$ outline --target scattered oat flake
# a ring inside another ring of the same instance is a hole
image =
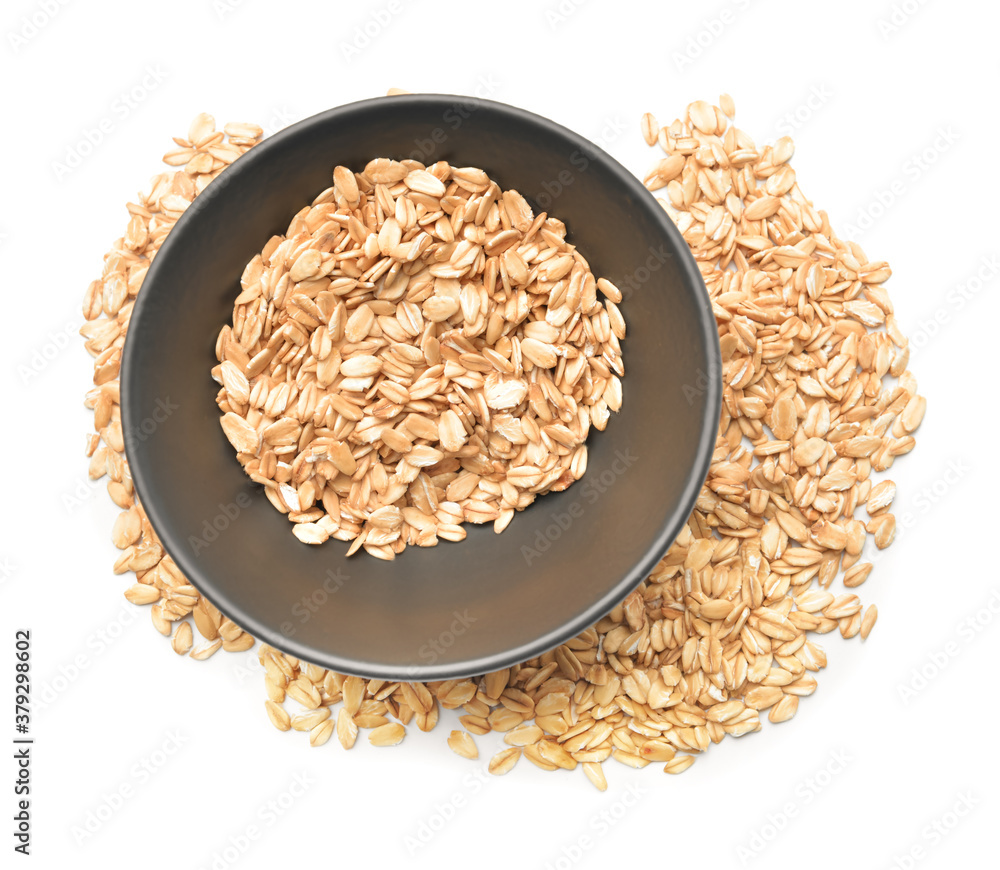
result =
[[[316,747],[335,734],[343,748],[352,748],[363,726],[377,746],[396,745],[410,720],[426,731],[444,714],[460,718],[466,730],[452,732],[447,743],[461,755],[475,748],[473,735],[502,729],[508,746],[489,761],[490,774],[507,774],[523,755],[545,771],[578,766],[598,789],[607,786],[602,763],[610,758],[632,767],[659,761],[670,774],[683,772],[714,742],[758,731],[763,710],[772,721],[786,721],[818,686],[816,676],[828,659],[814,635],[835,631],[868,638],[878,614],[853,594],[874,568],[860,557],[866,541],[888,547],[894,539],[896,482],[878,478],[909,451],[926,411],[884,283],[892,273],[886,263],[870,261],[858,244],[841,240],[795,182],[791,138],[760,146],[730,123],[736,111],[725,94],[717,107],[700,101],[657,132],[654,142],[663,153],[649,178],[697,260],[715,315],[722,350],[723,408],[711,469],[687,524],[643,585],[601,620],[558,649],[491,675],[426,684],[403,684],[341,675],[259,644],[268,718],[280,731],[303,730]],[[199,115],[164,161],[173,169],[154,177],[149,191],[128,205],[127,229],[84,294],[82,335],[94,361],[94,386],[84,401],[94,414],[94,436],[88,444],[89,478],[106,480],[109,496],[121,511],[112,536],[121,549],[113,571],[131,575],[125,598],[149,609],[151,622],[176,651],[196,660],[253,647],[255,640],[196,591],[161,549],[131,486],[119,420],[119,364],[132,307],[147,268],[178,217],[223,167],[259,139],[259,126],[228,123],[219,134],[212,116]],[[217,378],[237,403],[256,401],[251,383],[272,364],[269,349],[243,359],[231,339]],[[405,431],[384,441],[402,456],[415,449],[417,477],[442,459],[431,453],[441,422],[412,413]],[[517,386],[498,381],[485,397],[508,408],[487,406],[503,432],[517,428],[507,411],[525,399]],[[400,515],[413,529],[458,539],[464,516],[420,517],[408,506]],[[381,311],[334,307],[332,326],[368,334]],[[310,459],[353,475],[358,460],[341,442],[321,446]],[[409,342],[432,322],[417,304],[397,306],[395,321]],[[327,313],[312,295],[291,293],[287,299],[300,325]],[[459,477],[449,484],[480,520],[490,521],[487,503],[471,497],[477,482]],[[470,348],[420,340],[419,354],[466,363]],[[509,191],[501,198],[518,233],[530,230],[531,210]],[[297,426],[267,424],[267,434],[250,427],[263,445],[292,444]],[[451,184],[476,194],[489,183],[475,170],[451,168]],[[396,404],[437,386],[384,384],[382,401]],[[264,259],[244,273],[243,305],[253,307]],[[239,451],[257,456],[251,431],[232,421],[228,433]],[[402,186],[409,169],[387,162],[371,168],[386,184]],[[307,399],[269,388],[264,404],[282,412]],[[498,235],[492,251],[516,272],[518,247]],[[374,257],[381,235],[360,221],[350,226]],[[391,538],[399,519],[392,511],[377,514],[371,530]],[[532,462],[513,476],[528,489],[542,479],[544,466]],[[334,397],[332,413],[360,422],[360,405]],[[299,267],[307,284],[325,269],[322,253]],[[402,206],[399,242],[391,225],[380,241],[388,246],[403,244],[408,209]],[[333,195],[353,202],[354,189],[342,171]],[[463,435],[450,416],[444,424],[447,443],[456,447]],[[594,283],[605,300],[620,301],[618,289],[602,279]],[[475,308],[458,285],[455,313]],[[323,532],[337,532],[331,496]],[[442,297],[455,297],[454,279],[442,275]],[[267,255],[293,255],[275,239]],[[486,358],[505,377],[513,375],[499,358]],[[325,377],[338,377],[341,360],[329,363]],[[543,324],[526,336],[542,342],[547,333]],[[372,545],[383,556],[394,551],[391,542]],[[551,278],[566,266],[555,261],[546,270]],[[429,312],[440,317],[453,306],[446,302]],[[529,344],[529,352],[545,363],[545,352]],[[311,494],[294,490],[299,509]],[[353,288],[330,283],[334,297]],[[659,122],[643,119],[643,135]]]

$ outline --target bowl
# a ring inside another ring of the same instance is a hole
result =
[[[688,518],[708,470],[720,414],[719,344],[707,292],[687,245],[664,210],[631,173],[595,145],[550,120],[502,103],[463,97],[424,94],[394,96],[353,103],[313,116],[265,140],[221,172],[180,218],[151,265],[131,316],[121,372],[121,402],[126,451],[137,494],[161,543],[193,585],[229,617],[259,639],[300,658],[340,672],[390,680],[442,680],[489,672],[543,654],[599,620],[650,573]],[[623,409],[588,439],[589,463],[585,476],[567,490],[540,497],[497,536],[490,526],[467,526],[467,540],[426,548],[409,547],[391,563],[361,553],[346,558],[347,542],[304,545],[240,466],[220,426],[211,372],[217,333],[230,319],[243,268],[273,234],[284,232],[292,216],[330,184],[336,163],[360,170],[375,155],[481,167],[503,187],[518,189],[535,209],[560,218],[595,273],[622,288],[625,321]]]

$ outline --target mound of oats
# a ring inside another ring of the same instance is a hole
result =
[[[375,746],[397,745],[412,722],[422,731],[435,727],[442,709],[462,711],[447,744],[463,758],[478,758],[477,736],[500,731],[507,746],[488,763],[492,774],[507,774],[523,755],[545,770],[580,768],[599,790],[607,786],[602,764],[609,757],[636,768],[658,761],[669,774],[682,772],[712,743],[760,730],[762,713],[773,723],[794,717],[800,697],[813,693],[826,656],[811,635],[838,630],[844,637],[867,636],[877,618],[874,605],[864,609],[854,590],[868,578],[873,564],[863,558],[866,543],[882,549],[893,542],[895,482],[875,478],[911,449],[926,406],[907,367],[908,351],[883,284],[891,274],[886,262],[871,262],[857,244],[840,240],[796,184],[789,138],[761,148],[732,124],[733,102],[723,95],[718,106],[693,102],[682,117],[662,129],[650,114],[642,118],[643,135],[666,152],[646,178],[689,242],[711,297],[721,340],[724,401],[713,464],[688,524],[648,579],[596,625],[555,650],[519,665],[472,679],[427,683],[396,683],[337,674],[261,645],[269,717],[278,729],[308,731],[312,746],[336,739],[349,749],[364,729]],[[257,140],[261,130],[251,125],[227,125],[228,143],[207,116],[200,116],[166,161],[185,169],[155,177],[152,192],[133,205],[126,235],[105,258],[104,275],[87,290],[83,333],[95,361],[95,387],[86,397],[98,432],[90,437],[91,477],[109,476],[109,495],[123,509],[112,535],[123,552],[114,570],[137,575],[125,597],[151,606],[154,626],[172,636],[175,651],[203,659],[220,647],[246,650],[254,643],[182,578],[161,548],[133,495],[124,456],[118,405],[118,365],[129,312],[146,268],[173,222],[214,174]],[[205,641],[193,647],[192,621]]]
[[[376,158],[359,173],[337,165],[331,186],[294,217],[284,236],[274,236],[245,269],[232,320],[219,335],[215,370],[222,427],[249,477],[263,486],[270,502],[290,519],[298,540],[320,545],[331,537],[352,542],[348,556],[362,547],[374,557],[391,560],[408,545],[424,546],[466,538],[462,523],[492,523],[497,534],[541,493],[564,490],[586,472],[589,427],[602,430],[621,405],[625,323],[617,304],[622,295],[609,282],[596,280],[583,256],[566,241],[564,223],[544,213],[536,215],[517,190],[502,191],[482,169]]]

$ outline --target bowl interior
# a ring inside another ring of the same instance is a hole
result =
[[[154,261],[132,315],[122,370],[122,405],[127,454],[139,496],[164,546],[198,589],[255,636],[304,659],[345,672],[390,679],[442,679],[490,671],[539,654],[574,635],[602,616],[646,576],[685,522],[704,478],[715,439],[720,401],[717,335],[707,296],[686,245],[663,210],[630,173],[590,143],[548,120],[502,104],[441,95],[413,95],[358,102],[302,121],[257,146],[214,181],[181,218]],[[375,155],[481,167],[504,188],[517,188],[538,209],[559,217],[596,274],[613,280],[627,295],[622,307],[627,323],[623,410],[589,440],[589,468],[583,479],[564,492],[541,497],[497,536],[490,527],[470,527],[467,540],[426,549],[409,547],[391,564],[361,553],[346,559],[347,543],[332,540],[316,548],[299,543],[258,487],[245,476],[220,428],[211,370],[218,330],[230,320],[242,270],[272,234],[284,232],[291,217],[329,184],[337,162],[359,170]]]

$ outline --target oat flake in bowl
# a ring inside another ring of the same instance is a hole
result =
[[[564,490],[586,472],[589,427],[604,430],[611,412],[621,408],[621,341],[625,335],[620,292],[607,280],[596,280],[583,256],[566,240],[563,222],[533,210],[517,190],[503,191],[482,169],[376,158],[359,173],[337,165],[331,186],[294,217],[285,236],[274,236],[246,267],[231,322],[218,335],[216,376],[222,427],[249,477],[264,486],[269,501],[292,521],[294,534],[303,543],[320,544],[334,537],[389,561],[407,545],[428,546],[466,538],[462,523],[492,523],[497,534],[541,493]]]

